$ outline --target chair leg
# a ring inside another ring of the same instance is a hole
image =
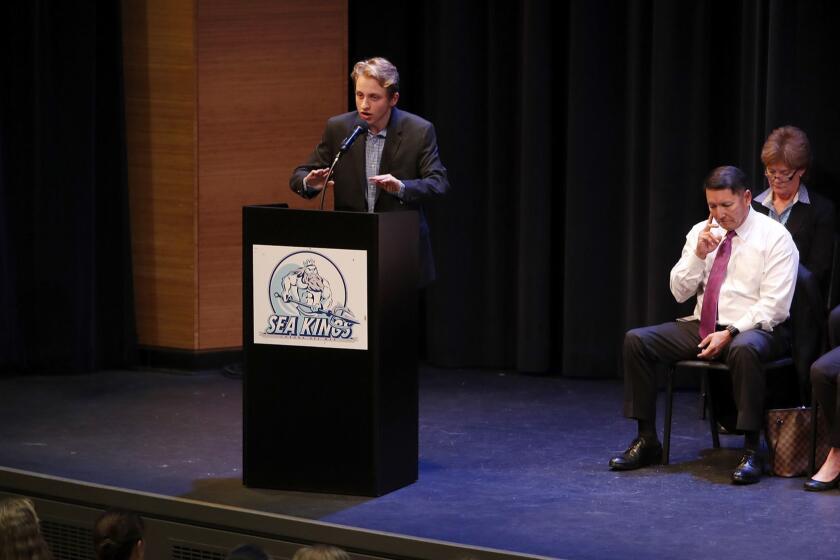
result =
[[[673,402],[673,390],[675,367],[672,366],[667,369],[666,377],[667,377],[665,405],[664,435],[663,440],[663,450],[662,465],[669,465],[671,429]]]
[[[708,402],[707,400],[708,396],[708,380],[706,375],[701,376],[701,385],[699,399],[700,400],[699,407],[699,418],[702,420],[706,419],[706,410]]]
[[[712,436],[713,448],[717,449],[720,448],[720,442],[718,428],[718,423],[716,417],[712,391],[710,390],[711,384],[709,377],[709,370],[704,370],[702,376],[702,382],[706,389],[706,401],[708,408],[707,418],[708,418],[710,430]]]

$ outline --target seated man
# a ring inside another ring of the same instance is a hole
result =
[[[674,296],[680,303],[696,295],[697,301],[693,315],[681,320],[629,331],[625,337],[623,352],[625,377],[624,416],[638,420],[638,436],[624,453],[610,460],[612,470],[629,470],[661,462],[662,448],[657,437],[655,422],[657,388],[655,370],[656,363],[672,364],[678,361],[695,358],[726,361],[730,369],[737,413],[737,428],[745,433],[745,452],[732,476],[733,483],[744,484],[759,482],[762,470],[761,458],[757,453],[765,399],[765,381],[761,364],[783,355],[790,346],[788,329],[782,324],[788,317],[795,284],[799,255],[791,236],[783,225],[751,209],[751,196],[744,173],[736,167],[726,166],[714,169],[703,183],[710,213],[708,219],[696,224],[687,235],[680,259],[670,272],[670,287]]]

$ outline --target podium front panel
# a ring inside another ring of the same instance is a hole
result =
[[[416,335],[417,217],[413,212],[378,214],[292,210],[269,207],[245,207],[243,215],[243,338],[245,370],[243,413],[243,479],[247,486],[376,496],[413,482],[417,477],[417,400]],[[364,294],[359,297],[359,273],[350,271],[363,261]],[[262,261],[255,266],[254,254]]]

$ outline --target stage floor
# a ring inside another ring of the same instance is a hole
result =
[[[739,457],[740,438],[722,436],[723,450],[712,450],[706,423],[698,419],[696,391],[677,394],[670,465],[614,474],[605,467],[610,456],[624,448],[634,435],[634,424],[620,417],[621,382],[533,377],[500,372],[422,369],[420,377],[420,478],[417,483],[379,498],[370,498],[250,489],[241,485],[241,381],[214,372],[186,375],[148,371],[118,371],[84,375],[12,377],[0,378],[0,465],[90,482],[426,538],[570,559],[637,558],[761,557],[765,558],[834,557],[837,549],[840,490],[816,495],[801,490],[803,479],[765,478],[757,485],[736,488],[728,480]]]

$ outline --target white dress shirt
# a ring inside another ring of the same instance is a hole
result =
[[[721,325],[732,325],[741,331],[758,328],[768,331],[788,318],[796,280],[799,258],[799,254],[790,234],[785,227],[778,222],[749,208],[747,219],[735,230],[737,235],[732,239],[732,251],[727,268],[727,273],[719,294],[717,323]],[[697,301],[693,315],[687,318],[699,320],[704,290],[718,249],[709,253],[705,259],[698,258],[695,252],[699,235],[708,223],[705,219],[693,227],[687,235],[681,257],[671,271],[670,278],[671,291],[677,301],[683,302],[696,295]],[[726,234],[724,229],[712,230],[718,235]]]

